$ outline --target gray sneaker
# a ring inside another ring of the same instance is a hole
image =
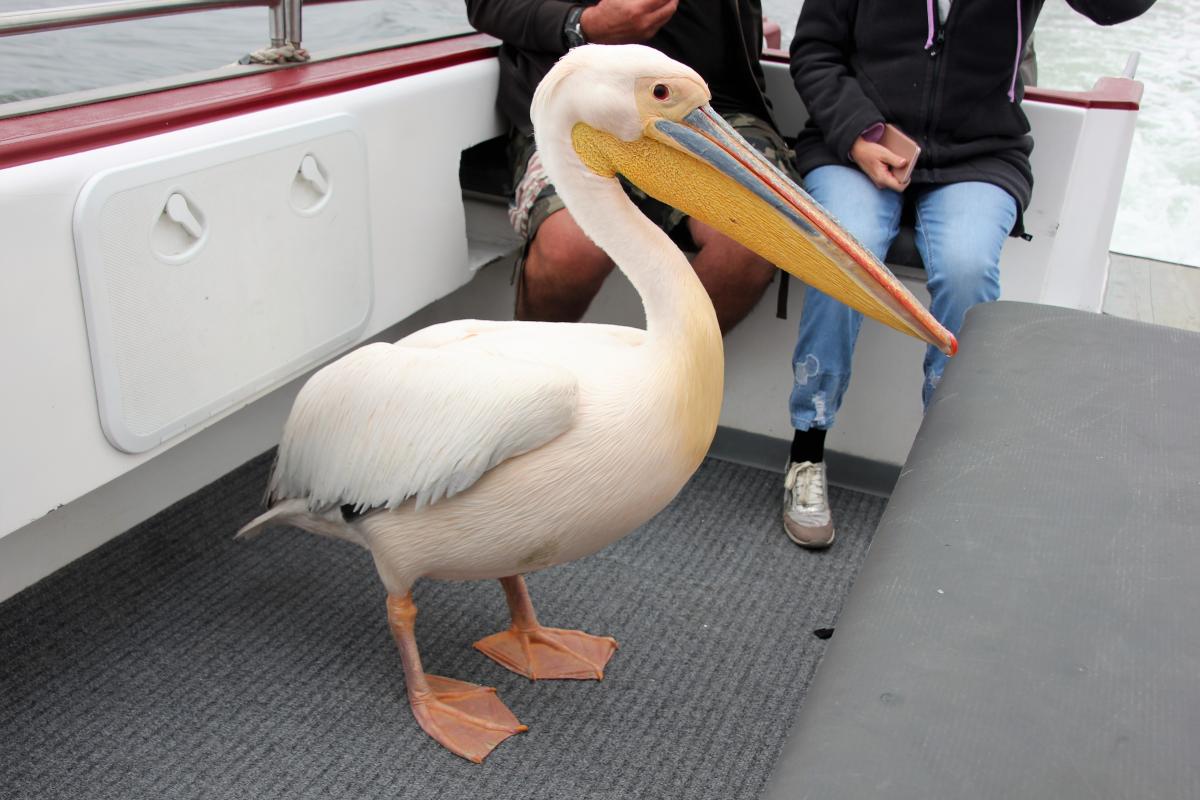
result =
[[[803,547],[815,549],[828,547],[833,541],[835,532],[832,522],[827,494],[826,467],[824,462],[814,463],[806,462],[789,462],[785,483],[783,522],[785,533],[795,543]]]

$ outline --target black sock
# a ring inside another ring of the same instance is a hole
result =
[[[812,428],[806,431],[796,430],[791,447],[791,461],[797,463],[806,461],[816,463],[823,462],[824,442],[827,431],[822,429]]]

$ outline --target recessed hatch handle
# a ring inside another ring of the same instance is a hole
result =
[[[181,194],[177,192],[170,195],[166,204],[165,211],[170,219],[185,229],[189,235],[196,239],[200,239],[203,233],[203,229],[192,210],[186,198]]]
[[[328,193],[329,189],[329,184],[315,158],[311,155],[305,155],[301,162],[299,173],[314,186],[319,194],[324,195]]]

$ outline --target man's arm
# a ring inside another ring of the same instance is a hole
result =
[[[658,31],[674,14],[679,0],[603,0],[584,10],[581,22],[586,41],[601,44],[624,44],[645,42],[652,38]]]
[[[562,36],[567,15],[573,7],[586,4],[565,0],[466,0],[468,18],[472,26],[522,50],[558,54],[565,53],[567,46]],[[671,17],[677,8],[678,0],[601,0],[594,5],[586,5],[580,23],[586,40],[591,43],[608,44],[641,43],[649,40]]]
[[[566,53],[567,48],[563,36],[564,25],[568,12],[579,3],[562,0],[466,0],[468,20],[475,29],[491,35],[521,50],[554,54]]]

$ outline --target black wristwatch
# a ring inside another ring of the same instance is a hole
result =
[[[581,19],[584,7],[580,5],[576,5],[571,8],[566,17],[563,29],[563,37],[568,49],[572,49],[579,46],[587,43],[582,30],[581,23]]]

